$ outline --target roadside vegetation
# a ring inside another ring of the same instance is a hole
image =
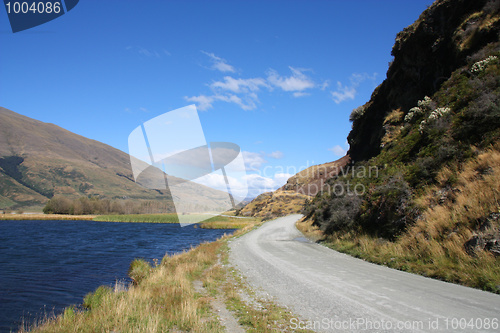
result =
[[[226,236],[214,242],[202,244],[183,253],[165,257],[159,262],[152,264],[141,259],[134,260],[131,264],[129,273],[132,283],[128,284],[119,281],[114,287],[102,286],[85,297],[82,305],[67,307],[61,315],[47,317],[32,325],[25,324],[19,332],[168,332],[226,332],[225,328],[217,316],[219,309],[216,300],[221,301],[222,306],[229,310],[243,329],[252,332],[293,332],[289,326],[292,313],[270,302],[258,299],[233,268],[228,265],[228,251],[227,242],[231,237]],[[242,230],[237,231],[237,236],[252,229],[256,225],[252,223]],[[250,300],[248,295],[253,295]]]
[[[409,110],[395,109],[387,114],[384,121],[384,134],[380,153],[369,160],[349,165],[349,171],[329,180],[322,193],[306,203],[303,213],[308,217],[298,226],[335,249],[387,266],[494,292],[500,293],[500,143],[500,53],[496,43],[471,56],[467,65],[456,70],[432,97],[424,96]],[[365,172],[375,167],[377,172]],[[354,127],[358,118],[354,117]]]

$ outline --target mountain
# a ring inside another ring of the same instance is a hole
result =
[[[127,200],[131,202],[127,207],[141,203],[151,206],[151,202],[155,202],[155,207],[164,211],[174,211],[169,190],[152,190],[141,186],[135,182],[131,170],[129,155],[103,143],[80,136],[55,125],[32,119],[0,107],[0,209],[42,208],[51,197],[58,196],[74,199],[81,197],[97,197],[103,199]],[[196,204],[207,206],[218,203],[224,196],[194,182],[187,192]],[[201,195],[207,191],[211,191],[209,196]]]

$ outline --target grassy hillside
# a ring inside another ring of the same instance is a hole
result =
[[[53,197],[74,200],[82,197],[121,201],[125,207],[132,207],[129,203],[133,200],[135,207],[152,206],[147,203],[154,202],[161,210],[144,210],[143,213],[174,212],[174,207],[168,190],[151,190],[136,183],[132,174],[129,155],[119,150],[94,140],[89,139],[70,132],[57,126],[29,118],[0,107],[0,210],[7,209],[13,210],[33,208],[39,210]],[[219,201],[227,200],[227,195],[200,185],[187,183],[186,188],[187,193],[196,205],[207,207],[217,206]],[[131,209],[126,213],[136,213]]]
[[[259,217],[268,220],[272,218],[289,215],[300,212],[303,206],[310,196],[305,195],[298,192],[282,190],[281,189],[273,192],[267,192],[260,195],[253,200],[240,210],[237,211],[237,215],[249,217]]]
[[[357,162],[347,165],[344,172],[328,180],[322,190],[304,209],[307,218],[300,227],[336,248],[389,266],[500,293],[500,159],[500,45],[498,38],[500,27],[500,2],[445,0],[437,1],[424,12],[417,21],[398,35],[393,51],[394,61],[388,71],[386,80],[374,92],[369,102],[352,111],[353,129],[349,135],[350,157]]]

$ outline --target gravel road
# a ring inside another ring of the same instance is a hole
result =
[[[353,332],[431,332],[438,331],[461,332],[500,332],[500,295],[443,282],[369,263],[307,241],[294,225],[301,215],[293,215],[267,222],[259,228],[230,242],[230,261],[247,279],[251,286],[263,296],[268,295],[280,304],[286,306],[299,317],[290,322],[292,328],[311,328],[316,331]]]

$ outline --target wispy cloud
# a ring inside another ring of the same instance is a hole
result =
[[[344,86],[340,81],[338,82],[337,83],[337,91],[330,92],[336,104],[337,103],[338,104],[346,100],[352,100],[354,99],[357,92],[357,86]]]
[[[272,177],[267,177],[257,174],[249,174],[244,177],[248,185],[248,191],[250,196],[256,196],[262,193],[276,190],[285,184],[288,179],[294,175],[286,173],[277,173]]]
[[[164,49],[160,51],[153,50],[144,48],[145,47],[137,46],[128,46],[127,45],[126,50],[133,52],[135,52],[143,56],[148,57],[161,58],[164,56],[168,56],[172,55],[168,51]]]
[[[337,156],[341,157],[346,155],[347,152],[348,151],[339,145],[335,145],[334,147],[327,149],[330,151],[331,151]]]
[[[283,152],[279,151],[275,151],[269,154],[268,155],[268,156],[273,158],[275,159],[279,159],[283,158],[284,155]]]
[[[236,79],[230,76],[225,76],[223,81],[215,81],[209,86],[215,90],[223,90],[230,91],[234,93],[243,93],[254,92],[258,91],[262,87],[269,87],[265,80],[261,78],[254,78],[244,79],[240,78]]]
[[[311,95],[309,94],[311,93],[301,92],[294,92],[293,95],[295,97],[303,97]]]
[[[235,104],[244,110],[249,110],[256,109],[260,102],[259,95],[264,90],[270,92],[277,90],[288,92],[295,98],[310,96],[314,90],[320,91],[325,91],[330,85],[330,80],[316,80],[311,77],[313,72],[311,69],[295,67],[289,66],[290,73],[285,76],[274,69],[270,69],[261,77],[242,78],[235,75],[226,75],[221,79],[215,80],[207,84],[212,92],[191,96],[185,96],[185,99],[190,102],[194,102],[201,111],[213,108],[214,102],[222,102]],[[361,82],[367,79],[372,79],[368,74],[354,74],[350,77],[351,85],[346,87],[340,82],[337,83],[337,91],[329,92],[336,103],[339,103],[347,99],[352,99],[356,96],[357,88]],[[226,60],[210,52],[200,51],[204,54],[209,57],[212,64],[211,69],[223,72],[227,72],[236,73],[235,68],[228,64]]]
[[[184,97],[186,101],[196,103],[197,105],[197,109],[201,111],[204,111],[209,109],[212,108],[212,104],[214,100],[213,96],[200,95],[198,96],[192,96],[190,97],[186,96]]]
[[[267,163],[267,162],[261,153],[251,152],[247,151],[243,151],[242,153],[245,164],[246,169],[250,171],[258,171],[261,167],[263,164]]]
[[[127,113],[132,114],[136,112],[137,112],[137,110],[141,112],[148,113],[149,111],[148,109],[144,107],[140,107],[136,109],[132,109],[128,107],[127,107],[123,110]]]
[[[244,110],[251,110],[256,108],[256,95],[247,95],[245,99],[243,99],[236,95],[232,94],[213,94],[215,95],[210,95],[186,96],[184,97],[187,102],[193,102],[197,104],[197,108],[201,111],[205,111],[213,107],[213,102],[220,101],[230,103],[234,103]]]
[[[377,73],[370,75],[366,73],[353,73],[349,79],[351,85],[343,85],[339,80],[337,83],[337,90],[330,93],[335,103],[339,104],[344,101],[349,100],[353,100],[357,94],[357,90],[360,85],[363,81],[368,80],[374,81],[376,79]]]
[[[270,84],[283,90],[289,92],[301,92],[307,89],[310,89],[315,87],[314,81],[303,73],[306,69],[295,68],[290,66],[289,68],[293,74],[289,76],[283,76],[279,75],[277,71],[273,70],[274,69],[269,70],[267,79]]]
[[[226,60],[217,56],[213,53],[210,53],[205,51],[201,51],[201,52],[209,57],[212,64],[211,68],[222,72],[232,72],[232,73],[236,72],[235,68],[232,66],[228,64]]]

